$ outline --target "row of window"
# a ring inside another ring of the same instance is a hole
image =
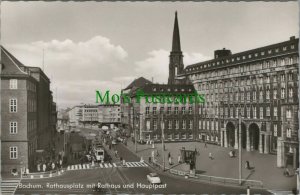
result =
[[[279,77],[276,75],[260,77],[255,78],[255,77],[244,79],[237,80],[239,79],[234,80],[222,81],[222,80],[218,82],[217,81],[208,83],[199,83],[197,88],[199,91],[204,90],[215,89],[219,88],[220,89],[226,88],[230,87],[229,88],[236,86],[242,86],[249,85],[249,86],[257,84],[271,83],[271,81],[274,83],[279,83],[277,82],[285,83],[286,79],[284,78],[286,77],[285,74],[281,74],[280,76],[280,80],[279,81]],[[293,73],[289,73],[288,75],[287,73],[288,79],[288,81],[293,81],[293,77],[294,77]]]
[[[189,114],[193,114],[193,109],[192,107],[188,107],[188,112],[186,112],[186,107],[181,107],[181,113],[184,114],[188,113]],[[152,114],[158,114],[157,109],[157,107],[152,107]],[[174,107],[174,114],[179,114],[179,107]],[[164,107],[160,107],[159,109],[159,113],[162,114],[164,113],[165,109]],[[167,114],[171,114],[173,110],[172,111],[172,107],[167,107]],[[150,114],[150,107],[146,107],[145,113],[146,115]]]
[[[264,100],[264,96],[265,98],[265,100],[270,100],[272,96],[273,98],[271,99],[276,100],[278,97],[278,91],[275,89],[272,90],[268,89],[264,91],[262,90],[258,91],[259,92],[258,94],[257,91],[256,91],[249,92],[251,91],[243,92],[234,92],[214,94],[210,94],[206,95],[206,102],[213,102],[221,100],[226,101],[252,101],[260,100]],[[286,90],[285,88],[281,88],[280,91],[280,99],[284,99],[287,98],[286,95]],[[292,87],[291,86],[288,90],[288,98],[293,98],[294,96],[294,90],[296,90]],[[251,96],[251,92],[252,94],[252,99]]]
[[[177,140],[178,139],[193,139],[193,134],[188,134],[182,133],[184,134],[169,134],[165,135],[168,136],[164,139],[174,140],[173,139]],[[156,140],[160,139],[161,136],[157,134],[155,134],[154,136],[153,134],[153,139]],[[150,140],[151,138],[150,134],[148,134],[145,136],[146,140]]]
[[[167,129],[179,129],[181,126],[181,129],[186,129],[187,127],[187,122],[186,120],[182,120],[181,122],[178,120],[166,120],[165,123],[161,124],[161,128],[165,128],[165,124],[167,124]],[[146,129],[147,131],[156,130],[158,129],[158,120],[154,119],[152,121],[152,124],[150,120],[146,120]],[[192,129],[193,127],[193,120],[188,120],[188,129]]]
[[[247,106],[241,109],[237,107],[232,107],[228,108],[228,107],[218,109],[216,106],[213,110],[213,108],[204,108],[200,107],[199,110],[199,114],[205,115],[206,114],[212,114],[219,115],[219,110],[220,112],[220,116],[231,117],[233,118],[234,116],[234,111],[235,113],[235,117],[237,118],[239,117],[239,113],[240,111],[242,112],[242,116],[245,114],[247,118],[257,118],[257,107],[251,106],[253,107]],[[271,115],[271,110],[270,106],[267,106],[265,109],[265,116],[264,113],[264,107],[260,107],[259,110],[259,118],[263,120],[264,116],[270,117]],[[292,113],[291,109],[287,109],[286,112],[286,119],[291,119],[292,117]],[[274,106],[272,111],[273,115],[271,116],[276,117],[278,116],[278,108],[275,106]]]
[[[292,56],[294,57],[279,58],[271,60],[258,62],[259,63],[250,65],[248,64],[243,66],[246,67],[244,68],[248,67],[253,66],[257,67],[258,71],[260,69],[274,67],[279,66],[290,65],[298,62],[298,57],[296,56]],[[244,60],[248,57],[249,60],[250,58],[251,60],[252,56],[258,57],[258,53],[254,54],[255,55],[250,54],[247,56],[238,56],[235,58],[234,58],[223,60],[218,61],[206,64],[195,66],[197,67],[191,67],[186,69],[187,72],[191,71],[195,71],[216,66],[217,65],[228,63],[233,63],[236,61]],[[221,72],[220,75],[230,74],[230,73],[234,71],[229,71],[230,69],[227,71],[229,72]],[[242,69],[243,65],[236,68]],[[261,54],[264,54],[264,52],[261,52]],[[246,69],[248,72],[249,70]]]

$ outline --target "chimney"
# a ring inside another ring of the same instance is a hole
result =
[[[295,36],[291,36],[290,39],[291,40],[295,40]]]

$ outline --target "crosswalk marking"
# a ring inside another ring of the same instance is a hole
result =
[[[127,162],[124,164],[128,167],[147,167],[148,165],[146,163],[142,162]]]
[[[67,170],[77,170],[88,169],[93,168],[89,165],[91,164],[78,164],[76,165],[72,165],[68,166]],[[125,162],[125,167],[131,168],[136,167],[148,167],[148,165],[144,162]],[[121,164],[111,163],[99,163],[99,167],[102,168],[110,168],[119,167],[123,167],[123,162],[119,163]],[[97,168],[97,167],[98,166],[94,167]]]
[[[18,180],[2,180],[1,183],[1,189],[0,194],[5,195],[10,195],[14,194],[20,181]]]

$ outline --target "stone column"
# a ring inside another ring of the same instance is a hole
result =
[[[250,151],[250,137],[249,128],[250,127],[246,126],[246,150],[249,151]]]
[[[263,142],[262,138],[262,134],[259,134],[259,153],[263,153],[262,140]]]
[[[238,129],[236,126],[235,131],[235,140],[234,149],[238,149],[239,145],[238,147],[238,140],[239,136],[238,135]]]
[[[277,143],[277,167],[284,167],[284,147],[283,138],[279,137],[278,136]]]
[[[223,132],[225,131],[221,130],[221,147],[224,147],[223,134]]]
[[[264,141],[265,139],[264,149],[264,153],[267,154],[269,153],[269,135],[266,135],[265,133],[265,137]]]
[[[224,142],[225,142],[224,145],[226,147],[228,147],[227,138],[227,131],[225,129],[224,134],[225,137]]]

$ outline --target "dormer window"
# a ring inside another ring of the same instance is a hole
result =
[[[250,54],[249,53],[248,58],[251,58],[253,56]]]
[[[258,55],[258,53],[255,53],[254,56],[257,57]]]
[[[240,57],[237,57],[237,61],[241,60],[240,59]]]
[[[283,46],[283,51],[286,51],[287,49],[286,45],[284,48]]]
[[[242,59],[246,59],[245,55],[244,57],[243,55]]]
[[[271,54],[272,52],[272,50],[268,50],[268,54]]]
[[[154,86],[153,91],[156,91],[156,88]]]
[[[296,47],[293,45],[290,46],[292,50],[293,49]]]
[[[186,89],[181,89],[182,92],[186,91],[184,90]]]
[[[263,50],[261,53],[262,56],[266,54],[265,53]]]
[[[276,47],[275,52],[279,52],[279,48],[277,48]]]

